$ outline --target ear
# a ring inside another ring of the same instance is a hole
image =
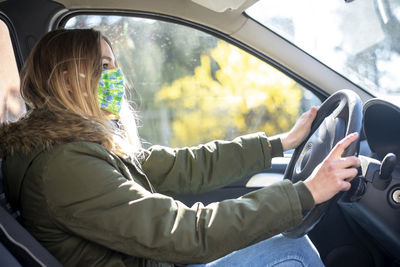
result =
[[[66,90],[69,92],[72,92],[72,90],[69,76],[68,71],[63,71],[63,75],[66,86]]]

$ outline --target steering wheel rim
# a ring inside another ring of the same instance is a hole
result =
[[[356,132],[360,134],[362,127],[362,102],[358,95],[352,91],[347,89],[343,89],[330,96],[327,100],[322,103],[312,124],[310,133],[303,143],[296,148],[286,169],[284,175],[284,179],[289,179],[294,183],[309,177],[317,165],[328,155],[330,151],[342,138],[351,133]],[[329,205],[337,200],[340,194],[338,194],[328,201],[317,205],[303,216],[302,222],[293,228],[281,234],[291,238],[297,238],[305,235],[320,221]],[[342,156],[358,155],[359,149],[359,141],[351,144],[346,150]]]

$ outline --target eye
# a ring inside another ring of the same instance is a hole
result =
[[[105,70],[110,69],[111,65],[110,67],[110,62],[107,58],[103,58],[102,61],[102,69]]]
[[[103,70],[107,70],[109,68],[109,64],[107,63],[103,63],[102,66]]]

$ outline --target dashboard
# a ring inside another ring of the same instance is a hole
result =
[[[359,159],[361,160],[361,167],[359,172],[359,176],[352,181],[352,189],[344,195],[338,203],[342,210],[349,215],[362,227],[386,250],[395,257],[399,259],[400,251],[400,108],[388,102],[378,99],[374,99],[365,103],[363,110],[363,133],[367,141],[361,142]]]

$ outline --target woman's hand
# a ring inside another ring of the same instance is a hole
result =
[[[354,156],[346,157],[342,157],[343,153],[348,146],[358,138],[358,133],[354,133],[347,136],[339,142],[336,145],[322,163],[316,167],[310,177],[306,179],[304,183],[308,188],[313,196],[315,203],[318,204],[328,200],[338,193],[340,191],[345,191],[349,190],[351,186],[350,182],[357,174],[357,167],[361,166],[358,158]]]
[[[285,133],[280,136],[282,145],[284,151],[295,148],[301,144],[308,135],[310,133],[311,125],[315,118],[318,110],[318,108],[313,106],[310,110],[302,114],[296,122],[292,129],[289,132]]]

